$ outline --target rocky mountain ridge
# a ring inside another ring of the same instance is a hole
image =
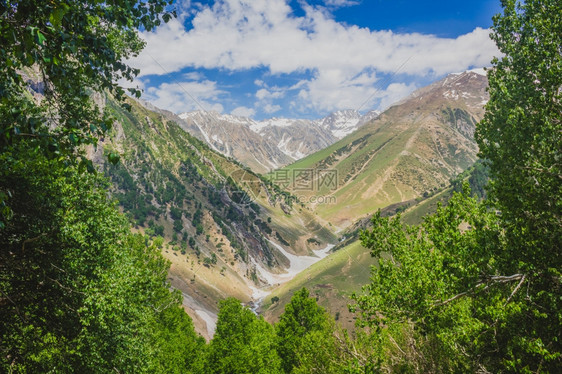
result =
[[[329,146],[340,139],[356,130],[370,120],[376,117],[379,113],[375,111],[369,112],[364,115],[354,110],[341,110],[333,113],[319,120],[314,120],[275,118],[261,121],[256,121],[250,118],[202,111],[197,111],[182,113],[177,116],[181,119],[180,125],[192,135],[204,141],[213,149],[227,156],[235,159],[259,173],[266,173],[270,171],[287,165],[306,156]]]

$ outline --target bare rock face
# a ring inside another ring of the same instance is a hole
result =
[[[256,122],[248,118],[221,114],[213,112],[194,111],[196,112],[184,113],[179,116],[182,120],[181,125],[186,131],[204,141],[213,149],[244,164],[257,172],[264,173],[294,161],[291,157],[280,150],[276,144],[264,138],[251,129]]]

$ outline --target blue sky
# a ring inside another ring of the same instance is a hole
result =
[[[147,44],[145,50],[129,63],[141,69],[141,74],[134,83],[144,90],[143,98],[162,108],[178,113],[202,109],[252,117],[257,120],[274,117],[303,118],[320,118],[336,110],[355,109],[364,112],[375,109],[381,110],[415,90],[447,74],[489,65],[492,57],[498,55],[495,45],[488,37],[493,15],[501,11],[499,0],[443,1],[378,0],[221,0],[200,2],[186,0],[175,3],[179,17],[151,32],[141,33]]]

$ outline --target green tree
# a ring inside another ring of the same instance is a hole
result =
[[[562,364],[562,269],[562,182],[561,150],[562,146],[562,52],[562,2],[531,0],[522,3],[503,0],[504,13],[495,17],[492,35],[504,57],[493,61],[494,66],[489,72],[490,98],[484,119],[477,127],[477,137],[482,157],[488,161],[490,171],[489,201],[484,206],[465,195],[456,195],[446,208],[441,208],[419,227],[403,228],[398,219],[373,218],[374,228],[362,234],[362,241],[380,261],[380,268],[372,270],[372,281],[366,288],[367,294],[355,297],[365,324],[382,329],[402,326],[414,340],[418,358],[400,353],[403,365],[413,371],[558,372]]]
[[[195,336],[191,320],[180,308],[181,294],[170,291],[166,279],[168,264],[162,257],[158,248],[139,235],[132,235],[126,220],[108,199],[107,182],[95,174],[83,175],[84,166],[93,171],[92,162],[84,157],[85,145],[95,145],[107,132],[115,120],[100,108],[106,92],[122,100],[124,92],[115,82],[122,78],[131,80],[138,72],[122,62],[140,51],[143,45],[136,28],[150,30],[173,15],[164,9],[172,2],[163,0],[102,2],[85,0],[79,2],[17,0],[0,3],[0,234],[0,372],[188,372],[198,370],[194,363],[203,342]],[[109,152],[109,161],[117,162],[118,154]],[[131,90],[137,97],[141,92]]]
[[[548,267],[561,268],[561,262],[552,263],[561,259],[560,252],[562,236],[562,164],[561,160],[562,140],[562,55],[560,51],[562,43],[562,2],[553,0],[540,0],[525,1],[524,5],[511,0],[504,2],[504,14],[495,17],[492,36],[504,57],[494,60],[494,67],[488,71],[490,98],[483,121],[477,126],[476,136],[480,149],[481,157],[489,160],[492,179],[490,186],[490,197],[502,213],[504,223],[510,225],[511,256],[515,261],[535,262],[542,272]],[[514,253],[519,252],[522,258]]]
[[[309,297],[309,292],[305,287],[294,294],[289,303],[285,306],[285,310],[275,328],[277,336],[277,350],[282,361],[283,370],[287,373],[295,372],[298,368],[300,372],[315,371],[328,373],[332,372],[331,363],[331,358],[334,354],[335,341],[333,335],[333,325],[326,311],[316,303],[315,299]]]
[[[127,221],[108,199],[105,180],[95,175],[81,174],[72,167],[63,169],[56,160],[48,160],[38,152],[30,154],[28,148],[16,146],[13,150],[0,155],[0,190],[13,190],[8,202],[12,208],[12,217],[0,231],[0,352],[0,372],[169,372],[163,348],[175,357],[180,353],[186,357],[174,371],[188,371],[187,360],[194,356],[198,345],[190,318],[178,316],[181,295],[177,292],[170,293],[166,278],[168,264],[155,246],[147,246],[145,237],[131,234]],[[167,344],[171,335],[178,344],[173,349]],[[166,322],[172,317],[181,322],[178,327]]]
[[[126,65],[123,60],[137,54],[145,44],[137,35],[137,28],[149,30],[170,19],[173,14],[165,11],[165,7],[171,4],[171,0],[159,0],[135,1],[123,0],[108,2],[85,0],[74,2],[61,1],[43,2],[32,0],[8,0],[0,4],[0,62],[0,152],[13,143],[23,140],[31,147],[40,147],[47,155],[58,158],[70,156],[82,144],[94,144],[111,127],[113,120],[107,115],[102,115],[98,106],[92,101],[92,93],[102,93],[107,90],[121,99],[125,91],[115,82],[122,78],[132,80],[138,71]],[[32,91],[38,91],[45,97],[41,101],[33,98]],[[132,90],[135,94],[140,95],[140,91]]]
[[[468,371],[478,369],[479,362],[474,357],[465,355],[478,349],[477,345],[490,338],[494,316],[502,310],[493,304],[499,300],[506,300],[522,277],[508,277],[498,274],[494,254],[501,245],[497,216],[465,192],[464,196],[456,193],[445,208],[441,207],[420,226],[404,227],[398,216],[391,219],[381,217],[379,212],[372,218],[373,229],[362,233],[361,238],[363,245],[371,250],[371,255],[380,259],[378,266],[372,268],[371,283],[365,287],[366,295],[353,296],[361,313],[363,324],[381,330],[390,325],[399,335],[407,332],[411,321],[415,329],[411,332],[419,347],[418,356],[424,358],[419,362],[406,363],[417,371]],[[389,340],[382,339],[379,344],[383,344]]]
[[[116,82],[120,79],[132,80],[139,71],[126,65],[123,60],[138,54],[145,44],[137,35],[137,28],[151,30],[163,21],[167,21],[176,13],[164,11],[172,0],[154,0],[140,1],[120,0],[112,2],[85,0],[74,2],[63,1],[7,0],[0,3],[0,114],[0,153],[21,142],[31,150],[39,150],[48,157],[69,164],[79,161],[80,167],[93,171],[93,162],[85,157],[83,145],[94,144],[113,126],[114,118],[106,111],[102,112],[99,103],[107,91],[122,101],[125,91]],[[6,201],[11,191],[0,191],[0,229],[10,215],[10,208]],[[117,152],[109,152],[109,162],[116,163],[120,157]],[[131,88],[130,93],[140,96],[140,91]],[[99,99],[97,104],[94,97]]]
[[[157,356],[156,363],[149,371],[155,373],[204,373],[204,366],[205,341],[200,335],[196,334],[191,319],[179,305],[165,309],[160,315],[158,321],[158,326],[156,330],[158,343],[156,352]]]
[[[205,257],[203,260],[203,262],[206,267],[210,267],[212,264],[212,259],[209,257]]]
[[[181,219],[181,218],[179,219],[174,221],[173,226],[174,232],[177,233],[181,233],[181,232],[183,229],[183,223]]]
[[[234,298],[230,298],[221,301],[216,330],[215,334],[210,344],[205,369],[207,373],[281,373],[279,358],[275,349],[275,335],[273,327],[261,318],[256,317],[251,310],[241,305],[240,301]]]
[[[562,52],[562,2],[554,0],[532,0],[523,2],[503,1],[504,13],[495,17],[492,36],[504,57],[494,60],[494,67],[488,73],[490,98],[483,121],[477,126],[476,136],[482,157],[490,161],[491,184],[489,189],[490,199],[501,214],[501,220],[507,246],[498,254],[498,266],[502,274],[522,274],[525,278],[521,291],[512,297],[517,306],[510,314],[511,335],[507,332],[505,359],[507,364],[515,368],[556,372],[562,365],[562,285]]]

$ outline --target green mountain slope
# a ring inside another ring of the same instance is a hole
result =
[[[117,119],[112,140],[103,143],[91,156],[110,178],[114,185],[113,193],[138,230],[147,234],[161,245],[163,253],[172,263],[169,276],[173,286],[184,293],[185,305],[202,333],[208,333],[209,321],[217,310],[217,301],[233,295],[246,303],[257,298],[257,289],[270,285],[264,275],[283,273],[289,264],[289,259],[275,247],[280,244],[284,249],[297,254],[307,254],[336,240],[334,235],[311,213],[296,202],[291,196],[234,161],[211,150],[207,145],[190,135],[163,114],[150,110],[131,100],[131,112],[125,111],[108,98],[105,105]],[[102,153],[115,152],[121,153],[121,161],[116,165],[106,164]]]
[[[377,259],[371,257],[369,251],[360,244],[360,231],[372,228],[371,214],[357,220],[342,233],[340,241],[332,254],[313,265],[288,282],[273,290],[263,304],[263,309],[265,317],[272,322],[276,321],[284,309],[284,305],[289,302],[294,292],[306,286],[317,299],[318,303],[326,308],[338,321],[341,326],[353,330],[356,316],[349,312],[350,296],[354,293],[361,294],[363,285],[369,284],[371,266],[377,266]],[[400,203],[393,204],[381,209],[381,216],[391,216],[400,213],[402,222],[408,225],[419,225],[425,216],[435,213],[439,205],[446,205],[455,191],[460,192],[463,183],[468,183],[473,195],[482,199],[488,180],[488,168],[479,160],[471,167],[450,182],[450,184],[432,194]]]
[[[341,228],[349,226],[356,217],[371,213],[378,209],[394,203],[405,201],[427,194],[447,185],[449,180],[473,164],[476,159],[477,147],[473,138],[475,125],[482,117],[484,104],[488,98],[486,91],[487,82],[486,77],[475,72],[467,72],[450,76],[418,91],[405,100],[387,110],[376,119],[328,148],[307,157],[270,176],[278,181],[281,171],[291,176],[289,190],[307,199],[316,196],[311,206],[320,217]],[[330,182],[329,172],[337,176],[337,185]]]
[[[371,257],[369,251],[362,246],[359,241],[355,240],[337,251],[308,268],[286,283],[277,288],[264,300],[263,311],[265,318],[271,322],[275,322],[283,312],[285,307],[295,292],[304,287],[310,290],[311,295],[317,299],[319,305],[323,306],[344,328],[353,329],[356,316],[349,312],[348,307],[352,293],[361,291],[361,287],[369,282],[370,266],[376,266],[377,261]]]

